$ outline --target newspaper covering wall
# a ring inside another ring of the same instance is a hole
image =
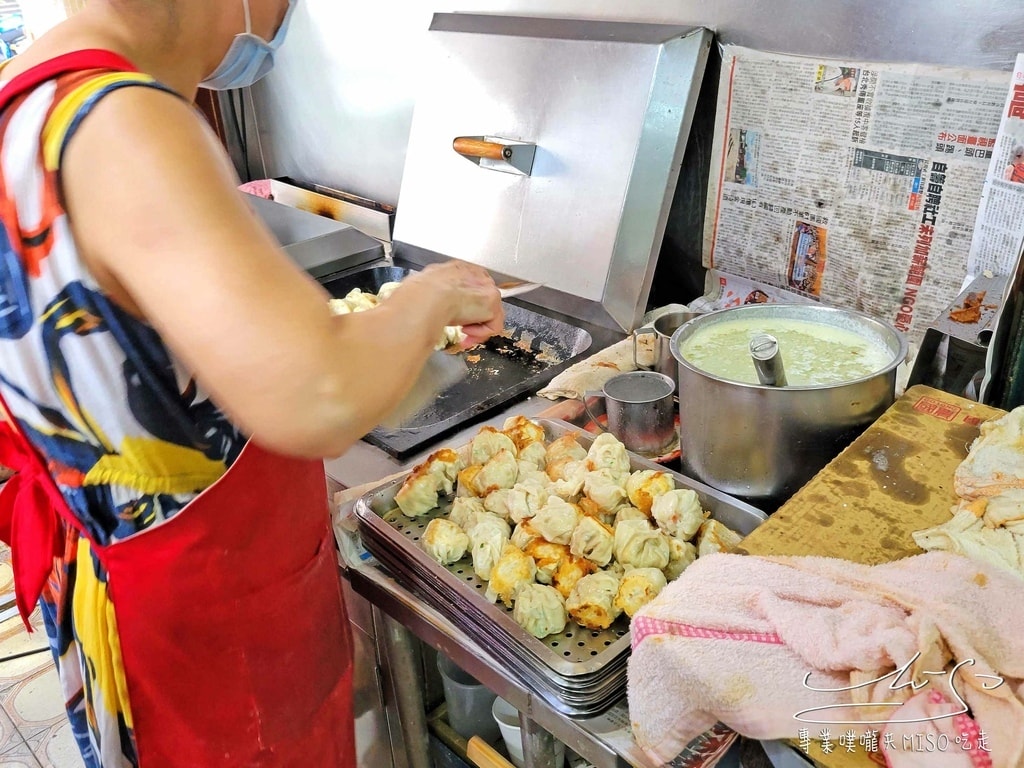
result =
[[[996,138],[1010,77],[1006,72],[926,66],[833,61],[764,53],[726,45],[723,58],[704,241],[704,264],[721,284],[712,288],[725,295],[729,274],[826,304],[858,309],[896,326],[916,344],[936,316],[957,296],[965,278],[974,227],[987,170],[998,149]]]
[[[988,271],[998,275],[1011,275],[1024,239],[1024,54],[1018,54],[1012,75],[1009,90],[1005,95],[997,138],[978,210],[968,264],[968,273],[973,277]]]

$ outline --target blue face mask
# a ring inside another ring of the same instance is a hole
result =
[[[224,90],[248,87],[266,75],[273,68],[275,51],[280,47],[286,35],[289,21],[297,0],[289,0],[289,5],[284,17],[273,39],[268,42],[251,32],[251,20],[248,0],[243,0],[245,19],[245,32],[235,36],[227,52],[221,62],[211,74],[199,84],[203,87],[214,90]]]

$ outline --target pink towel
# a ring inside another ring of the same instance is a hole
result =
[[[916,747],[942,734],[949,761],[966,754],[974,767],[1015,768],[1024,764],[1024,580],[1007,572],[951,553],[933,552],[874,567],[818,557],[762,557],[718,554],[700,558],[633,618],[628,690],[632,727],[638,743],[658,764],[669,762],[706,729],[721,721],[748,738],[818,740],[825,746],[881,752],[893,767],[929,764]],[[978,733],[950,738],[951,729],[975,724]],[[973,718],[953,713],[968,706]]]

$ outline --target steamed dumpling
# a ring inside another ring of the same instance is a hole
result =
[[[556,575],[564,562],[571,557],[567,546],[548,542],[538,536],[523,549],[534,561],[537,567],[535,577],[538,582],[546,584],[552,584]]]
[[[350,314],[352,310],[351,306],[344,299],[336,298],[331,298],[328,303],[330,312],[334,315],[339,315]]]
[[[384,301],[388,299],[400,285],[400,282],[394,281],[389,281],[382,284],[377,291],[377,298],[382,301]]]
[[[690,565],[697,559],[697,548],[693,543],[669,536],[668,540],[669,544],[669,564],[662,569],[667,581],[673,581]]]
[[[552,481],[563,478],[563,469],[567,463],[583,461],[587,456],[587,451],[577,441],[574,433],[568,433],[551,442],[546,451],[545,462],[546,472]]]
[[[549,542],[568,545],[573,531],[580,520],[582,515],[578,508],[556,496],[551,496],[531,520],[530,527]]]
[[[510,540],[514,545],[525,551],[532,542],[536,540],[543,540],[539,533],[533,530],[529,523],[529,520],[525,520],[514,526]]]
[[[521,480],[508,492],[507,499],[508,518],[517,523],[533,517],[547,502],[551,494],[547,486],[531,480],[525,482]]]
[[[654,528],[645,520],[625,520],[615,526],[614,549],[616,560],[624,566],[637,568],[650,567],[661,569],[668,565],[670,553],[668,537],[660,531]]]
[[[581,579],[585,576],[599,572],[599,568],[596,564],[585,558],[573,556],[565,546],[565,553],[554,572],[551,579],[551,583],[563,596],[568,597]]]
[[[524,461],[521,457],[517,461],[518,470],[517,475],[517,482],[523,482],[547,488],[551,482],[543,470],[537,468],[537,465],[529,461]]]
[[[697,544],[698,557],[717,552],[730,552],[742,541],[742,536],[718,521],[713,519],[708,519],[700,527]]]
[[[490,577],[492,568],[500,557],[506,543],[508,543],[511,531],[508,524],[500,518],[489,514],[481,517],[478,521],[467,533],[470,540],[470,550],[472,558],[474,571],[479,578],[487,581]]]
[[[484,497],[483,504],[485,510],[504,519],[509,519],[509,509],[508,502],[511,489],[505,488],[500,488],[491,492]]]
[[[395,497],[396,504],[405,516],[413,518],[422,516],[439,506],[439,495],[440,489],[438,479],[426,462],[414,468],[404,480]]]
[[[435,350],[439,350],[454,346],[460,346],[467,337],[460,326],[445,326],[441,337],[435,346]]]
[[[630,472],[630,461],[627,450],[624,445],[613,435],[609,433],[602,433],[596,437],[587,452],[586,459],[587,465],[589,470],[607,469],[620,477],[626,477]]]
[[[512,488],[516,483],[518,475],[518,464],[514,454],[506,449],[501,449],[487,461],[473,479],[473,484],[478,495],[485,497],[495,490]]]
[[[465,531],[469,530],[478,521],[479,517],[488,514],[481,499],[474,497],[465,497],[457,496],[453,502],[449,514],[449,519]]]
[[[422,463],[414,468],[406,478],[396,495],[396,503],[405,515],[411,517],[421,516],[439,506],[439,494],[451,495],[455,480],[461,466],[459,456],[454,450],[443,448],[433,453]]]
[[[614,521],[614,526],[618,526],[619,523],[626,520],[639,520],[648,521],[648,516],[640,510],[630,504],[624,504],[615,510]]]
[[[652,505],[651,512],[653,518],[661,530],[670,535],[685,541],[693,537],[709,515],[702,508],[696,492],[691,489],[674,489],[658,497]]]
[[[625,488],[630,503],[647,515],[651,515],[651,507],[655,499],[675,488],[673,478],[664,472],[656,470],[639,470],[632,473],[627,480]]]
[[[662,571],[655,568],[635,568],[627,571],[620,581],[618,590],[614,600],[614,606],[627,614],[630,618],[644,605],[656,597],[667,584],[666,579]]]
[[[539,471],[543,471],[546,465],[547,448],[543,442],[533,442],[523,446],[516,446],[519,448],[518,457],[521,462],[527,462],[533,465]]]
[[[585,495],[597,504],[599,508],[605,512],[609,512],[617,508],[626,498],[626,492],[622,480],[622,476],[615,473],[609,469],[599,469],[587,472],[584,478],[583,491]]]
[[[424,550],[431,558],[444,565],[455,563],[465,555],[470,543],[469,537],[459,526],[447,519],[437,518],[429,522],[421,538],[421,543]]]
[[[596,630],[607,629],[622,612],[614,603],[619,587],[619,577],[604,570],[582,577],[576,584],[566,601],[566,609],[576,622],[589,629]]]
[[[536,570],[536,565],[533,559],[511,543],[506,543],[497,562],[492,566],[487,592],[488,599],[500,599],[506,607],[511,607],[520,589],[527,584],[533,583]]]
[[[554,494],[567,501],[577,498],[582,491],[588,471],[584,460],[570,460],[561,465],[558,472],[559,477],[551,482],[551,489]],[[548,466],[550,476],[551,465]]]
[[[507,418],[503,425],[502,432],[510,438],[520,453],[529,445],[540,445],[542,450],[546,452],[544,445],[546,435],[543,427],[522,415]]]
[[[477,490],[476,479],[483,467],[479,464],[469,464],[459,471],[457,478],[456,496],[483,496]]]
[[[457,452],[449,448],[443,448],[430,455],[426,461],[429,471],[437,478],[439,492],[445,495],[450,495],[453,491],[457,476],[462,467],[461,460]]]
[[[510,452],[514,458],[518,455],[518,450],[510,437],[492,427],[486,426],[481,428],[477,435],[472,439],[470,461],[474,464],[485,464],[500,451],[505,450]]]
[[[347,293],[343,300],[350,308],[352,312],[357,312],[371,309],[380,303],[376,295],[372,293],[365,292],[358,288],[354,288]]]
[[[513,611],[513,619],[530,634],[541,639],[552,634],[558,634],[564,631],[567,620],[564,598],[554,587],[534,583],[525,585],[518,594]]]
[[[577,525],[572,534],[569,545],[570,552],[577,557],[584,557],[602,567],[608,565],[613,555],[614,545],[614,536],[612,528],[604,524],[594,517],[584,516]]]

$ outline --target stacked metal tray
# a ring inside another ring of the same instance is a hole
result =
[[[407,518],[397,507],[394,498],[404,480],[402,476],[364,495],[356,503],[355,510],[364,547],[400,582],[500,660],[555,710],[572,717],[591,717],[606,710],[624,695],[630,638],[628,618],[624,614],[606,630],[594,631],[582,627],[570,619],[563,632],[538,640],[513,621],[512,610],[485,598],[487,583],[475,576],[470,556],[445,567],[428,556],[418,542],[431,519],[448,516],[452,500],[444,500],[441,506],[423,517]],[[677,487],[694,489],[710,516],[746,536],[767,517],[760,510],[641,457],[630,454],[632,469],[658,469],[673,477]],[[550,441],[568,433],[576,433],[578,442],[587,449],[595,436],[563,421],[538,419]]]

